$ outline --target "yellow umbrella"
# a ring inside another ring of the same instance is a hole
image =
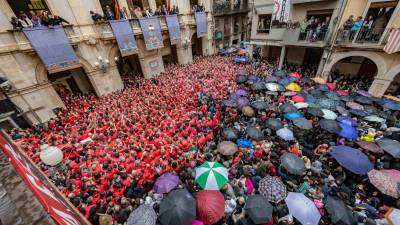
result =
[[[297,91],[295,92],[301,91],[301,87],[296,83],[293,82],[285,86],[286,90],[293,91]]]
[[[400,102],[400,98],[394,96],[388,95],[384,95],[385,98]]]
[[[326,82],[323,78],[319,77],[316,77],[312,79],[317,83],[321,84],[325,84]]]

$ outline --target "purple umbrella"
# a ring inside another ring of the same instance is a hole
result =
[[[238,89],[237,91],[236,89],[236,93],[235,91],[236,95],[241,96],[247,96],[248,94],[248,92],[244,89]]]
[[[343,116],[339,116],[336,118],[339,122],[350,125],[351,126],[356,126],[358,125],[357,121],[356,121],[353,119],[349,117]]]
[[[238,108],[241,109],[246,106],[250,106],[250,103],[248,99],[244,97],[240,97],[237,102],[238,102]]]
[[[172,173],[165,173],[156,180],[154,187],[155,192],[160,194],[169,192],[177,186],[179,182],[179,177],[176,175]]]
[[[370,171],[373,169],[373,164],[369,161],[368,157],[359,150],[357,149],[346,146],[333,146],[331,149],[330,153],[332,157],[336,159],[339,164],[345,168],[356,174],[362,175],[366,175]]]
[[[371,94],[364,90],[358,90],[357,93],[363,96],[367,97],[371,97]]]
[[[350,139],[356,139],[358,137],[358,133],[356,129],[350,125],[346,123],[340,122],[339,125],[342,129],[341,131],[337,133],[339,136],[344,137]]]

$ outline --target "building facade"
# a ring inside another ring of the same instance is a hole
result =
[[[200,0],[195,4],[202,4],[205,8],[207,17],[208,31],[205,37],[198,38],[196,32],[196,23],[194,14],[191,10],[193,2],[189,0],[173,0],[169,1],[171,9],[174,4],[179,10],[178,18],[181,31],[181,41],[175,45],[170,44],[168,29],[164,16],[158,17],[162,32],[164,47],[153,50],[146,49],[141,28],[137,19],[128,19],[134,34],[138,48],[137,54],[125,57],[121,57],[117,42],[110,25],[107,21],[99,22],[94,22],[91,17],[90,11],[104,15],[107,8],[115,9],[115,3],[121,9],[150,8],[153,12],[166,1],[146,0],[36,0],[19,1],[0,0],[0,77],[7,78],[12,88],[6,92],[3,90],[0,96],[2,106],[0,112],[0,125],[5,126],[16,126],[22,124],[17,118],[24,118],[28,123],[39,124],[47,121],[55,116],[55,109],[65,107],[60,95],[61,87],[71,92],[82,93],[92,92],[99,96],[123,89],[122,74],[127,68],[146,78],[154,77],[164,71],[164,66],[169,63],[187,64],[192,62],[194,55],[209,55],[214,53],[212,34],[211,0]],[[49,74],[38,55],[22,31],[13,29],[9,19],[19,15],[21,11],[25,12],[34,11],[38,14],[48,11],[52,14],[60,16],[70,23],[63,28],[79,60],[81,66],[75,69]]]
[[[375,96],[381,96],[398,88],[400,68],[400,53],[387,54],[383,49],[392,30],[400,27],[400,5],[398,0],[389,1],[377,0],[292,0],[271,1],[256,1],[253,10],[251,42],[260,46],[260,56],[274,61],[281,68],[284,63],[302,66],[315,67],[316,75],[327,78],[333,74],[349,77],[353,79],[371,79],[371,84],[368,91]],[[361,27],[355,29],[347,25],[350,16],[354,22],[361,20]],[[280,16],[279,6],[286,5],[285,19]],[[309,26],[311,21],[315,23],[315,27]]]

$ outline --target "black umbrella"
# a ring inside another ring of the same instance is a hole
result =
[[[319,126],[323,129],[329,132],[334,133],[340,132],[342,128],[341,128],[337,122],[338,121],[327,119],[323,119],[319,121]]]
[[[238,138],[238,134],[239,135],[237,130],[233,128],[227,128],[223,130],[222,135],[225,138],[223,139],[230,140],[234,140]]]
[[[240,75],[236,77],[236,82],[240,84],[241,83],[245,83],[247,81],[248,77],[245,75]]]
[[[164,225],[172,225],[183,224],[181,225],[190,224],[196,217],[196,202],[192,195],[185,189],[172,190],[160,203],[159,216],[160,222]]]
[[[369,105],[364,105],[364,110],[369,113],[372,114],[378,114],[379,112],[379,111],[376,107]]]
[[[302,77],[301,79],[300,77],[300,82],[305,83],[310,83],[312,80],[310,78],[306,77]]]
[[[340,99],[345,102],[354,101],[354,99],[350,96],[340,96]]]
[[[285,71],[281,70],[276,70],[278,71],[273,72],[273,76],[282,77],[288,76],[287,75],[287,73]]]
[[[382,138],[382,139],[377,140],[378,145],[386,152],[393,156],[395,158],[400,158],[400,142],[398,141],[386,138]]]
[[[345,204],[344,202],[328,195],[326,202],[325,207],[328,213],[329,213],[333,224],[358,225],[357,224],[357,222],[354,217],[352,213]]]
[[[261,90],[266,90],[266,86],[264,82],[258,81],[256,82],[251,85],[251,89],[254,90],[260,91]]]
[[[267,223],[271,220],[272,216],[273,207],[268,201],[268,200],[261,195],[252,195],[248,197],[244,208],[246,213],[255,224],[260,224]]]
[[[296,107],[294,105],[290,104],[281,104],[283,105],[279,106],[279,110],[283,112],[288,113],[296,112],[298,111]]]
[[[264,79],[264,82],[268,82],[266,83],[271,82],[278,82],[279,80],[279,78],[271,76],[272,77],[268,77]]]
[[[370,115],[369,113],[363,110],[357,109],[351,109],[349,112],[355,115],[363,117]]]
[[[226,106],[227,107],[232,107],[236,108],[238,104],[237,103],[235,100],[230,99],[222,101],[222,105]]]
[[[305,165],[303,160],[294,154],[292,153],[285,153],[280,157],[281,163],[281,164],[289,173],[297,175],[302,175],[305,170],[306,170]]]
[[[336,105],[336,109],[340,114],[344,115],[348,115],[349,113],[349,111],[342,106],[338,105],[337,107]]]
[[[357,96],[355,96],[354,99],[355,101],[363,104],[372,104],[373,102],[373,100],[368,97],[363,96],[359,95]]]
[[[321,90],[315,89],[313,89],[309,91],[309,94],[313,95],[313,96],[318,98],[324,96],[324,94]]]
[[[264,135],[261,130],[255,127],[247,127],[246,131],[248,136],[254,140],[256,141],[260,141],[264,139],[265,138]]]
[[[300,128],[305,130],[309,130],[313,128],[311,121],[308,120],[304,118],[297,118],[293,120],[294,125]]]
[[[308,109],[307,107],[307,113],[308,113],[314,116],[320,117],[324,116],[324,114],[322,110],[318,108],[313,107],[309,107]]]
[[[267,109],[269,104],[267,102],[259,100],[251,102],[251,107],[255,109],[260,110]]]
[[[264,125],[269,128],[274,130],[278,130],[282,128],[283,128],[283,124],[282,124],[281,120],[280,120],[276,118],[270,118],[269,120],[268,118],[268,122],[267,120]]]

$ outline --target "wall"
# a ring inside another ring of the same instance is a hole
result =
[[[302,65],[304,57],[305,51],[306,50],[305,48],[289,47],[288,46],[286,54],[286,58],[287,62],[291,64]]]

